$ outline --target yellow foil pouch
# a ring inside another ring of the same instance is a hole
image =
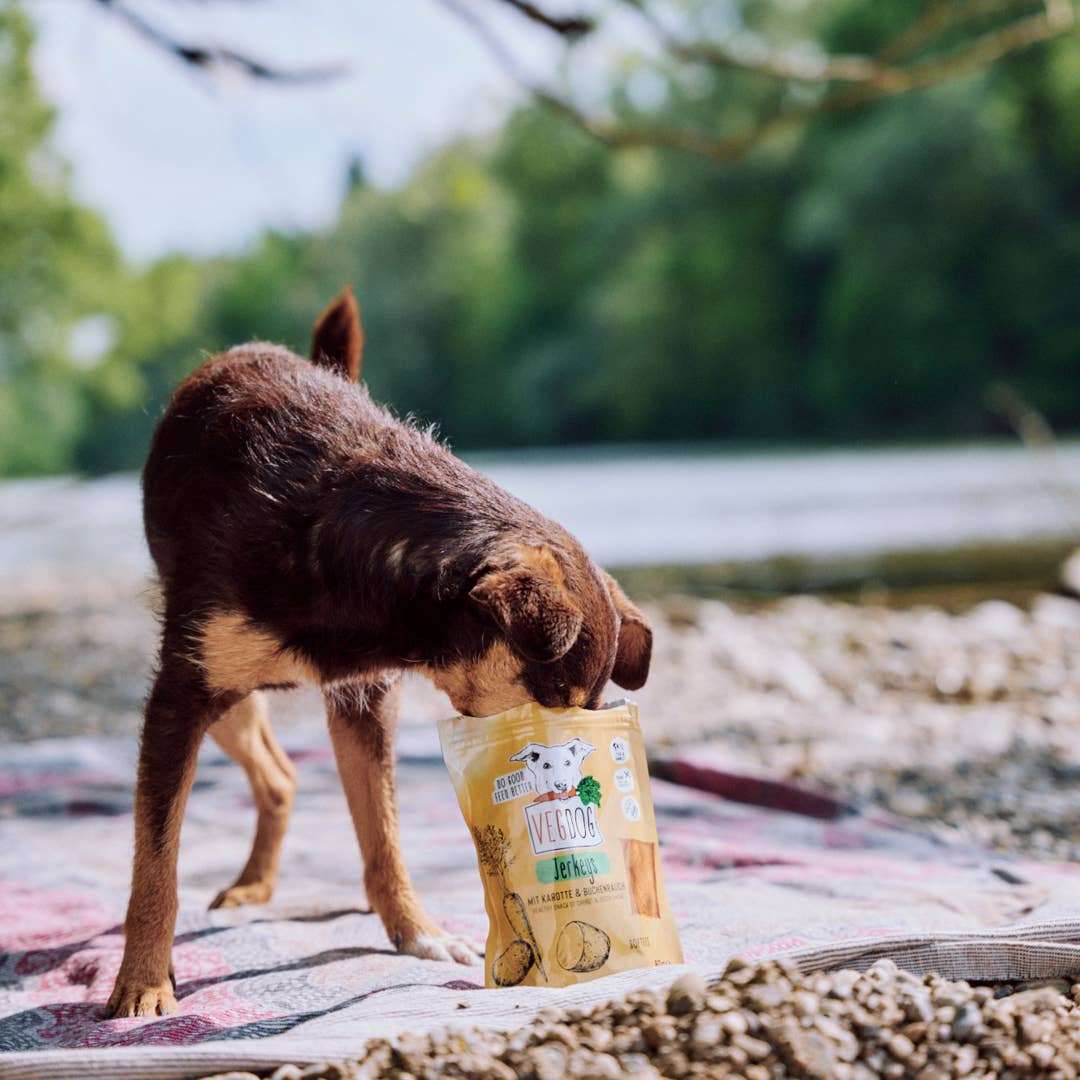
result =
[[[439,722],[440,741],[462,811],[475,839],[490,925],[485,964],[487,986],[565,986],[632,968],[682,962],[682,951],[664,891],[644,747],[635,704],[621,703],[593,711],[579,708],[546,709],[533,702],[488,718],[456,717]]]

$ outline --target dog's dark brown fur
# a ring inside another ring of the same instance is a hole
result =
[[[644,684],[652,640],[645,619],[568,533],[457,459],[428,433],[391,417],[356,384],[363,342],[355,302],[347,291],[319,318],[310,361],[269,343],[240,346],[208,361],[178,388],[154,438],[143,476],[145,528],[165,594],[160,669],[146,708],[136,799],[136,855],[124,961],[109,1005],[112,1015],[145,1015],[175,1009],[168,964],[176,906],[176,853],[181,819],[199,742],[207,728],[251,776],[260,826],[249,864],[216,904],[251,902],[269,898],[294,787],[292,768],[272,737],[260,691],[309,681],[323,688],[338,761],[364,857],[368,895],[397,947],[420,955],[468,960],[470,951],[432,925],[413,893],[399,850],[391,776],[396,674],[410,668],[428,675],[463,712],[484,716],[530,699],[549,706],[598,704],[609,677],[630,690]]]

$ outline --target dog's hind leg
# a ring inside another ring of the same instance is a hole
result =
[[[198,747],[208,725],[231,703],[228,697],[211,694],[196,663],[186,655],[186,641],[169,643],[168,634],[162,648],[160,669],[147,702],[140,747],[135,800],[135,853],[131,893],[125,923],[125,944],[123,958],[107,1008],[108,1016],[119,1017],[163,1015],[177,1010],[170,959],[178,906],[177,885],[177,860],[182,817],[195,772]]]
[[[368,901],[380,917],[392,943],[401,952],[428,959],[476,963],[479,957],[475,944],[446,933],[429,918],[416,895],[401,853],[395,789],[393,743],[400,686],[391,682],[370,685],[337,687],[325,692],[330,733],[339,770],[364,861],[364,880]]]
[[[210,734],[226,754],[243,767],[247,775],[257,810],[256,831],[249,859],[232,886],[221,891],[210,905],[211,909],[265,903],[271,898],[276,883],[281,850],[293,804],[296,786],[294,766],[278,743],[270,726],[267,702],[262,692],[254,691],[231,708],[210,728]]]

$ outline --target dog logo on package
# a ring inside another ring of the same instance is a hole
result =
[[[523,807],[533,853],[537,855],[602,845],[604,841],[598,817],[601,795],[600,783],[593,776],[583,775],[583,763],[596,747],[576,736],[563,744],[552,746],[531,742],[510,757],[510,762],[523,762],[522,779],[499,786],[499,781],[507,781],[507,777],[497,778],[493,801],[499,800],[500,791],[535,792],[535,797]]]

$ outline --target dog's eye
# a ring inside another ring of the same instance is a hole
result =
[[[571,762],[568,758],[565,762],[564,760],[564,766],[569,767],[571,764]]]
[[[552,768],[552,766],[550,762],[545,762],[543,766],[544,769],[548,769]]]

